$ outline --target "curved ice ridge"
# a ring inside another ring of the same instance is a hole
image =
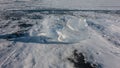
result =
[[[50,41],[65,42],[72,43],[79,42],[79,41],[87,39],[89,36],[88,28],[87,26],[86,19],[85,19],[81,17],[79,18],[74,16],[66,15],[49,15],[45,17],[40,23],[35,25],[30,31],[30,36],[43,36],[48,37],[51,39],[46,41]]]

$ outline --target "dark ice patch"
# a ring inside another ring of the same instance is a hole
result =
[[[24,15],[25,14],[21,12],[17,12],[8,11],[4,12],[3,12],[1,16],[3,18],[1,19],[8,20],[21,20],[21,19]]]
[[[5,39],[10,40],[8,39],[18,38],[26,36],[30,36],[29,35],[28,33],[16,32],[11,34],[0,35],[0,39]]]
[[[101,66],[96,64],[91,63],[86,61],[85,56],[84,57],[83,53],[79,53],[77,52],[79,51],[75,50],[74,49],[72,57],[66,58],[72,63],[73,63],[75,68],[101,68]]]
[[[27,18],[32,19],[43,19],[43,16],[41,15],[31,14],[33,15],[27,15],[26,14]]]
[[[100,31],[104,31],[105,27],[101,25],[95,23],[91,21],[87,21],[88,26],[93,27],[91,28],[96,29]]]
[[[18,26],[22,28],[23,26],[25,28],[33,26],[32,24],[27,24],[23,23],[19,25]]]

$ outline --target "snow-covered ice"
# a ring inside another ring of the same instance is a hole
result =
[[[0,68],[120,68],[120,9],[120,1],[118,0],[65,0],[0,0]]]
[[[96,12],[98,11],[61,11],[61,13],[58,11],[51,12],[47,11],[37,12],[34,11],[30,12],[32,10],[24,11],[12,11],[8,10],[10,11],[1,11],[0,14],[0,68],[79,68],[81,67],[77,67],[78,62],[81,61],[79,57],[80,55],[77,57],[77,55],[72,53],[76,50],[78,54],[81,53],[84,55],[84,59],[85,63],[89,62],[92,66],[94,64],[97,66],[92,68],[119,68],[120,66],[120,15],[117,13],[113,13],[113,11],[105,12],[107,11]]]

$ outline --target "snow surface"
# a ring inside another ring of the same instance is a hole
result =
[[[120,8],[120,0],[0,0],[0,8],[1,8],[0,10],[13,9],[26,9],[24,8],[29,9],[37,9],[44,8],[42,9],[47,8],[52,8],[67,9],[72,9],[87,10],[119,10]]]
[[[105,11],[101,12],[87,11],[76,11],[66,12],[56,13],[58,12],[49,13],[48,11],[38,12],[34,12],[34,11],[31,13],[23,11],[1,11],[0,18],[0,68],[75,68],[73,63],[72,63],[67,60],[72,54],[74,50],[78,50],[79,52],[83,53],[86,59],[86,61],[91,63],[98,64],[98,68],[120,68],[120,19],[120,15],[115,13],[110,13],[112,12],[106,13]]]

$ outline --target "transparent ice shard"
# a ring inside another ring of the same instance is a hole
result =
[[[80,42],[78,41],[84,40],[88,38],[89,38],[89,34],[87,25],[86,21],[87,20],[81,17],[77,17],[69,15],[49,15],[45,17],[42,22],[41,22],[33,27],[34,28],[30,31],[30,35],[33,36],[43,36],[48,37],[51,39],[46,41],[49,41],[64,42],[71,43]]]

